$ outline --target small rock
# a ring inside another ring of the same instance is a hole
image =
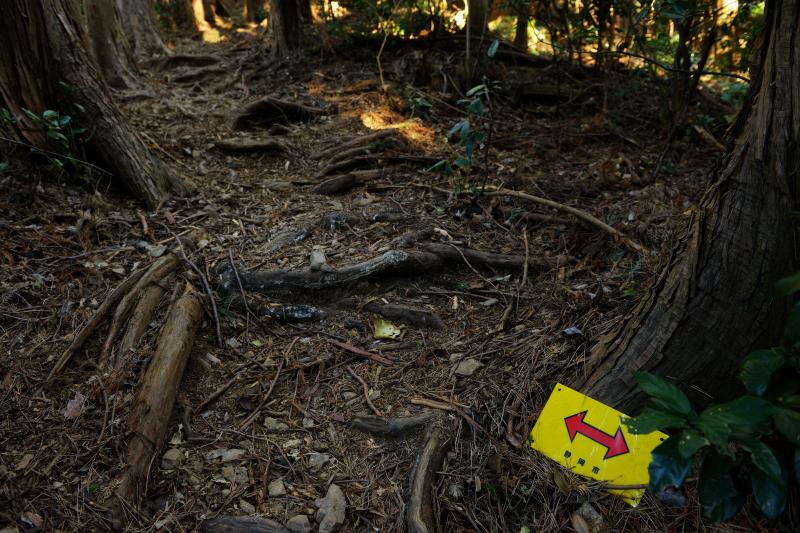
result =
[[[590,532],[595,533],[601,531],[603,524],[603,516],[588,502],[586,502],[581,505],[577,511],[577,514],[583,518],[588,526]]]
[[[272,481],[268,485],[268,495],[271,497],[278,497],[285,496],[287,493],[285,486],[282,479],[277,479]]]
[[[302,421],[302,426],[303,428],[308,429],[313,428],[315,424],[314,420],[308,417],[304,417]]]
[[[185,459],[183,450],[176,448],[171,448],[164,453],[162,457],[161,464],[162,469],[169,470],[173,470],[182,464]]]
[[[668,487],[656,495],[656,496],[661,502],[670,507],[680,508],[684,508],[687,506],[688,502],[686,495],[680,490],[673,487]]]
[[[285,527],[292,533],[308,533],[312,531],[312,528],[309,521],[308,517],[305,515],[296,515],[286,522]]]
[[[222,473],[223,477],[232,483],[237,483],[241,484],[249,482],[249,477],[248,473],[247,468],[242,466],[238,467],[228,466],[222,467]]]
[[[206,453],[205,458],[207,462],[211,462],[217,459],[219,459],[222,463],[234,461],[242,459],[246,454],[245,449],[234,449],[220,448]]]
[[[331,267],[327,263],[325,254],[324,247],[318,245],[314,245],[311,252],[309,269],[312,271],[331,271]]]
[[[343,399],[348,401],[356,397],[358,395],[354,392],[350,391],[345,391],[341,393],[341,395]]]
[[[328,489],[325,498],[316,500],[315,504],[318,508],[316,515],[316,519],[319,525],[319,533],[331,533],[337,530],[343,524],[345,519],[346,501],[345,497],[341,489],[337,485],[333,484]]]
[[[459,376],[466,377],[473,375],[480,367],[485,366],[475,358],[468,358],[464,360],[459,362],[454,369],[454,373]]]
[[[583,333],[579,328],[575,327],[569,327],[565,329],[561,332],[567,337],[583,336]]]
[[[319,470],[323,466],[330,461],[330,455],[323,453],[313,452],[309,454],[308,465],[313,470]]]
[[[225,343],[229,348],[235,349],[241,347],[241,342],[237,339],[234,337],[230,337],[232,338],[227,339]]]
[[[302,444],[302,440],[298,439],[290,439],[284,443],[284,448],[288,449],[297,448]]]
[[[264,421],[264,426],[267,431],[277,432],[286,430],[288,429],[288,425],[274,418],[270,417],[266,417]]]
[[[241,511],[247,514],[254,514],[256,511],[255,507],[250,503],[243,499],[239,499],[239,507]]]

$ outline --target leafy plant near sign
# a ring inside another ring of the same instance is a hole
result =
[[[485,186],[489,172],[489,157],[492,139],[495,127],[493,107],[493,95],[497,87],[497,82],[491,82],[484,76],[481,84],[475,86],[468,90],[464,99],[459,100],[459,104],[463,106],[467,116],[453,125],[446,135],[448,139],[457,138],[463,150],[463,155],[452,161],[444,159],[432,166],[429,170],[442,172],[448,176],[452,175],[455,169],[463,169],[474,165],[476,148],[483,153],[483,182],[481,188]],[[497,51],[500,42],[496,40],[489,47],[487,54],[489,58],[493,58]],[[460,180],[456,180],[455,193],[460,192],[461,188]],[[473,185],[473,189],[477,189],[477,185]]]
[[[750,492],[762,513],[773,521],[784,512],[789,492],[800,485],[800,301],[792,309],[786,324],[782,346],[752,352],[744,359],[737,376],[749,393],[726,403],[712,405],[698,413],[678,387],[647,372],[639,372],[636,377],[641,388],[650,398],[648,404],[639,416],[624,421],[632,433],[645,434],[657,430],[670,430],[672,436],[652,451],[649,490],[655,495],[670,487],[680,487],[694,468],[698,473],[698,497],[705,517],[715,522],[726,521],[736,514]],[[787,295],[800,290],[800,273],[778,282],[776,289],[780,294]]]
[[[45,110],[39,115],[27,109],[21,109],[27,120],[29,128],[42,131],[46,135],[49,145],[48,150],[31,147],[31,153],[44,157],[51,165],[60,170],[64,170],[66,165],[72,163],[81,163],[80,159],[76,157],[85,128],[75,127],[72,116],[53,110]],[[19,124],[19,118],[14,116],[6,108],[0,108],[0,125],[7,125]],[[83,108],[78,110],[83,113]]]

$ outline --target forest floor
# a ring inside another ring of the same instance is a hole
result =
[[[600,78],[587,69],[497,62],[494,73],[501,81],[525,78],[534,86],[561,87],[556,94],[496,93],[487,185],[526,192],[590,212],[652,252],[644,255],[566,214],[515,198],[453,193],[457,187],[467,191],[484,179],[483,151],[459,179],[427,171],[431,161],[458,157],[459,145],[447,143],[446,132],[463,116],[458,95],[427,84],[403,85],[427,54],[457,62],[458,54],[389,49],[382,60],[391,91],[382,91],[373,52],[356,47],[334,54],[323,47],[298,53],[289,61],[269,61],[252,35],[233,33],[216,45],[177,39],[173,46],[179,53],[211,55],[220,60],[212,65],[143,68],[138,90],[115,93],[124,113],[157,156],[196,186],[196,193],[148,211],[106,187],[79,186],[65,178],[9,172],[0,175],[0,481],[0,526],[77,532],[109,529],[108,502],[123,464],[134,381],[155,346],[159,322],[153,321],[115,395],[107,396],[94,360],[104,333],[95,336],[50,386],[42,386],[53,364],[104,297],[138,266],[148,264],[180,235],[203,235],[190,259],[211,280],[234,259],[238,270],[303,269],[321,248],[333,268],[360,262],[392,250],[438,243],[450,250],[469,249],[528,257],[531,268],[487,268],[456,256],[429,272],[368,277],[342,288],[246,295],[249,304],[310,304],[325,311],[325,319],[293,324],[231,308],[219,297],[207,314],[181,386],[166,445],[179,459],[154,466],[141,514],[132,516],[135,531],[193,531],[202,520],[220,515],[260,515],[282,522],[303,514],[314,524],[315,503],[333,482],[346,494],[345,531],[399,531],[405,529],[409,473],[426,438],[424,429],[390,439],[361,432],[349,423],[359,415],[416,416],[426,412],[451,441],[436,481],[435,515],[442,531],[561,531],[593,521],[586,503],[602,518],[591,531],[705,531],[691,489],[685,506],[668,507],[647,494],[636,510],[605,492],[599,484],[572,475],[523,445],[555,382],[569,383],[585,369],[591,346],[630,310],[658,269],[659,259],[676,243],[704,189],[706,173],[719,152],[694,136],[677,140],[656,179],[650,178],[663,150],[667,86],[619,72]],[[321,168],[343,152],[343,142],[387,129],[393,136],[367,146],[367,152],[386,151],[377,159],[355,160],[354,167],[383,169],[375,179],[334,195],[315,194]],[[244,104],[267,95],[320,109],[311,120],[232,131],[230,118]],[[376,341],[370,304],[405,305],[439,315],[425,324],[386,318],[401,328],[399,338]],[[215,145],[223,139],[280,141],[285,151],[228,154]],[[765,528],[752,513],[743,513],[731,530],[750,531]],[[385,358],[380,363],[358,354],[365,350]],[[197,274],[185,278],[202,292]]]

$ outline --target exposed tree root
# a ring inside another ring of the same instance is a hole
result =
[[[266,97],[246,105],[234,115],[231,126],[235,131],[249,128],[270,126],[277,123],[286,124],[293,122],[300,122],[309,121],[319,116],[330,112],[330,110],[317,108],[277,99],[272,97]]]
[[[340,193],[381,177],[385,174],[383,169],[369,169],[367,170],[358,170],[332,177],[322,182],[312,190],[315,194],[328,195],[332,195]]]
[[[236,139],[231,138],[214,142],[215,147],[223,151],[235,153],[266,152],[277,152],[284,153],[289,150],[288,146],[281,142],[274,140],[258,140]]]
[[[174,276],[171,273],[159,281],[153,283],[144,289],[138,302],[131,315],[125,332],[118,348],[115,367],[120,368],[126,359],[125,356],[135,347],[147,328],[153,315],[157,309],[168,286],[172,283]]]
[[[204,79],[208,77],[229,73],[229,69],[221,66],[212,65],[193,69],[172,76],[169,80],[174,83],[185,84],[190,84]]]
[[[174,54],[154,61],[153,62],[159,69],[168,69],[183,66],[196,66],[194,67],[206,66],[218,63],[221,61],[220,57],[209,55]]]
[[[438,530],[434,507],[435,494],[434,489],[434,483],[437,472],[440,468],[445,453],[452,440],[444,438],[438,430],[432,429],[429,433],[424,445],[417,456],[415,464],[410,474],[410,494],[406,518],[408,533],[434,533]]]
[[[126,467],[116,492],[120,501],[116,508],[118,519],[127,507],[138,509],[141,498],[145,492],[150,468],[165,439],[174,403],[193,342],[203,314],[203,308],[199,297],[188,283],[183,294],[170,309],[159,337],[158,346],[150,361],[137,392],[128,424],[131,436],[127,453]]]
[[[282,524],[266,518],[243,516],[220,516],[209,519],[203,521],[200,526],[201,533],[291,533]]]
[[[569,224],[573,222],[570,218],[524,211],[508,206],[496,206],[496,213],[509,223],[513,224],[518,222],[533,223]]]
[[[368,433],[381,436],[395,438],[404,438],[408,437],[432,419],[433,414],[429,412],[423,415],[415,417],[389,418],[374,416],[363,416],[354,418],[351,422],[351,426],[355,429]]]
[[[344,286],[365,278],[386,275],[415,275],[439,268],[454,261],[464,261],[473,267],[522,269],[526,261],[524,256],[488,253],[437,243],[426,243],[422,245],[425,250],[391,250],[362,262],[327,271],[303,270],[276,270],[270,271],[238,272],[243,290],[267,294],[303,290],[310,291]],[[222,290],[229,293],[237,288],[237,282],[231,269],[225,267],[219,273]],[[551,267],[566,263],[567,259],[563,257],[551,258],[528,258],[528,265]]]
[[[436,314],[427,310],[402,305],[388,304],[384,304],[374,301],[366,304],[361,308],[365,311],[377,314],[386,318],[417,327],[427,329],[443,329],[445,325],[441,318]]]
[[[429,166],[434,164],[440,160],[436,157],[402,154],[389,155],[383,154],[368,154],[346,159],[338,160],[326,166],[317,173],[316,178],[319,178],[339,172],[351,170],[351,169],[365,166],[382,167],[406,163],[423,166]]]
[[[329,160],[337,157],[337,155],[354,148],[362,148],[371,144],[380,142],[396,135],[395,130],[385,129],[372,134],[367,135],[354,138],[342,143],[336,144],[326,149],[312,155],[310,159],[317,160]]]
[[[51,370],[46,381],[49,384],[60,371],[64,368],[71,358],[83,345],[97,328],[118,301],[123,298],[145,273],[145,269],[140,269],[132,274],[124,281],[114,289],[98,308],[90,319],[78,333],[75,337],[70,345],[64,352]]]

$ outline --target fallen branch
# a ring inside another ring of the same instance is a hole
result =
[[[403,323],[422,328],[437,329],[443,329],[445,325],[441,318],[436,314],[427,310],[400,305],[388,304],[382,304],[378,302],[370,302],[363,306],[363,310],[377,314],[391,320],[395,320]]]
[[[649,253],[648,249],[632,240],[621,232],[590,214],[582,210],[557,202],[518,191],[506,189],[501,189],[497,191],[490,191],[483,193],[489,196],[503,196],[520,198],[570,214],[583,221],[611,235],[614,239],[633,251],[644,254]]]
[[[117,352],[115,367],[120,368],[125,360],[125,355],[137,345],[139,340],[148,328],[150,321],[160,302],[166,290],[162,283],[166,285],[170,284],[173,279],[172,273],[159,282],[154,283],[144,289],[138,302],[131,314],[126,330],[120,343]]]
[[[434,486],[435,477],[441,466],[445,452],[450,445],[452,439],[445,439],[438,430],[432,429],[429,434],[424,445],[417,456],[414,467],[410,474],[410,495],[407,512],[407,528],[409,533],[435,533],[437,529],[433,504],[435,499]]]
[[[340,348],[356,355],[358,355],[379,363],[386,365],[393,365],[395,361],[377,354],[356,347],[349,344],[332,339],[326,339],[332,344]]]
[[[158,345],[139,386],[129,420],[130,439],[127,454],[126,466],[116,493],[122,505],[117,507],[118,518],[125,506],[137,509],[146,489],[146,484],[151,465],[159,452],[165,439],[177,393],[196,333],[203,315],[203,308],[195,291],[187,284],[183,294],[170,309],[159,337]]]

